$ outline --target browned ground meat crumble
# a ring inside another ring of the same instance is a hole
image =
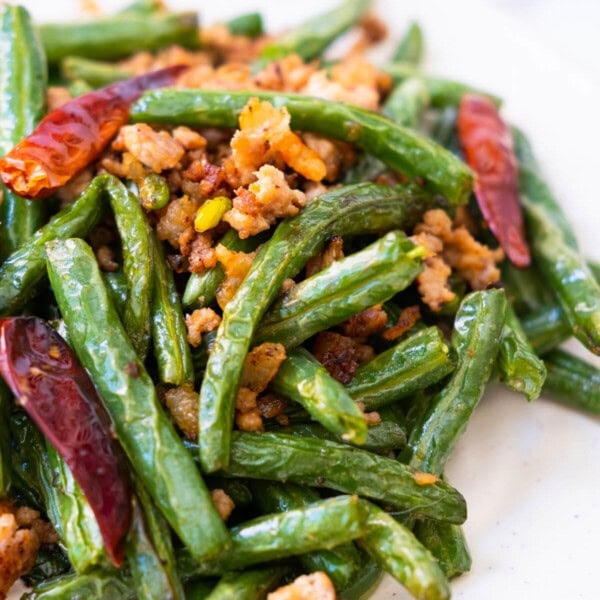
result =
[[[281,364],[286,359],[286,353],[283,345],[276,343],[266,342],[252,349],[248,354],[245,361],[237,397],[235,420],[239,429],[247,431],[260,431],[264,429],[263,418],[269,413],[273,413],[274,418],[280,415],[284,407],[280,404],[276,410],[268,406],[274,402],[268,393],[267,400],[262,400],[262,408],[258,396],[263,393],[276,374]]]
[[[414,305],[403,308],[396,323],[382,332],[382,337],[387,340],[391,341],[395,340],[411,329],[421,318],[420,309],[418,305]]]
[[[223,521],[227,521],[235,508],[235,503],[225,491],[219,488],[211,490],[211,496],[213,503],[217,509],[217,511]]]
[[[417,277],[419,291],[422,297],[422,301],[434,311],[439,311],[444,304],[453,300],[456,296],[448,286],[448,279],[453,270],[475,290],[482,290],[499,281],[500,272],[496,265],[503,260],[504,256],[502,249],[492,249],[476,241],[464,225],[454,227],[448,214],[439,208],[425,212],[421,223],[414,228],[414,241],[427,249],[424,271]]]
[[[54,544],[58,542],[58,538],[52,526],[47,522],[41,519],[39,512],[27,507],[15,507],[11,504],[6,502],[0,502],[0,600],[5,598],[12,586],[20,576],[26,574],[34,566],[36,557],[41,544]]]
[[[302,575],[297,578],[291,583],[276,590],[268,594],[267,600],[335,600],[336,594],[333,584],[327,575],[324,572],[319,571],[306,575]]]

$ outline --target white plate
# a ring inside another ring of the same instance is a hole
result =
[[[549,600],[596,600],[599,596],[597,580],[598,564],[597,539],[600,534],[600,470],[597,463],[600,450],[600,420],[573,412],[541,399],[531,404],[498,386],[488,391],[447,467],[450,481],[463,492],[469,504],[469,518],[465,526],[473,557],[473,570],[452,583],[454,597],[466,600],[544,599]],[[426,32],[427,68],[432,73],[463,80],[490,90],[505,98],[504,114],[529,134],[546,173],[578,232],[583,250],[592,258],[600,259],[597,232],[600,222],[600,195],[598,191],[600,123],[597,101],[600,96],[599,73],[587,73],[560,57],[560,50],[541,44],[521,23],[509,19],[482,2],[430,0],[381,0],[375,4],[394,35],[400,35],[409,18],[417,18]],[[295,3],[231,0],[222,4],[194,0],[170,1],[169,5],[200,9],[206,23],[256,9],[265,15],[270,32],[336,4],[336,0],[304,0]],[[65,19],[76,15],[81,0],[24,1],[39,19]],[[373,598],[402,600],[409,597],[392,579],[386,579]],[[97,3],[107,10],[125,4],[116,0]]]

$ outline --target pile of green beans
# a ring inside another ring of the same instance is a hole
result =
[[[462,160],[456,132],[457,111],[464,93],[481,93],[500,106],[498,96],[423,72],[424,36],[418,23],[411,23],[383,69],[393,84],[377,113],[346,103],[275,91],[163,88],[144,93],[130,106],[130,122],[155,126],[234,129],[249,99],[256,97],[288,111],[293,131],[313,133],[353,147],[357,158],[331,187],[265,232],[242,239],[222,222],[213,235],[230,252],[257,252],[249,271],[222,312],[222,322],[193,349],[187,339],[186,316],[196,309],[217,308],[217,293],[227,275],[220,264],[197,273],[175,273],[155,225],[171,199],[173,187],[168,172],[148,173],[132,182],[101,172],[66,206],[20,198],[3,186],[0,207],[0,318],[32,314],[51,320],[87,371],[104,404],[131,475],[133,515],[122,568],[111,565],[93,509],[63,457],[42,434],[0,379],[0,499],[35,507],[52,523],[61,544],[41,550],[29,579],[28,599],[262,600],[271,591],[305,573],[324,572],[341,600],[366,599],[385,570],[417,600],[450,599],[450,579],[471,569],[471,557],[462,525],[467,517],[466,498],[445,478],[446,463],[490,382],[498,381],[532,401],[542,395],[590,414],[600,415],[600,368],[558,347],[573,335],[592,353],[600,354],[600,266],[581,257],[573,230],[546,181],[525,134],[513,127],[520,190],[533,261],[525,270],[503,263],[498,288],[474,291],[454,273],[449,283],[458,296],[438,312],[425,309],[420,322],[396,339],[377,332],[355,342],[354,352],[367,344],[373,355],[356,360],[349,380],[342,384],[316,357],[315,340],[322,332],[340,333],[351,318],[380,305],[393,328],[403,308],[418,304],[416,282],[427,266],[428,250],[409,235],[427,210],[467,208],[473,192],[473,173]],[[197,14],[169,12],[159,0],[135,0],[118,13],[81,23],[33,25],[25,8],[0,6],[0,37],[4,54],[0,67],[0,152],[3,156],[44,118],[48,73],[75,96],[134,75],[120,60],[140,51],[155,52],[175,44],[191,50],[203,49]],[[368,14],[371,0],[340,0],[340,5],[275,37],[265,38],[261,14],[248,13],[224,22],[230,34],[257,40],[260,49],[247,66],[254,73],[292,54],[330,68],[322,53]],[[265,392],[281,400],[285,410],[258,432],[239,431],[233,425],[240,382],[249,350],[263,343],[279,343],[287,353]],[[183,436],[162,403],[165,391],[178,387],[196,390],[198,439]],[[103,273],[91,245],[95,227],[114,224],[119,268]],[[335,235],[343,238],[346,256],[308,277],[302,272]],[[236,505],[228,526],[218,512],[215,491],[224,491]]]

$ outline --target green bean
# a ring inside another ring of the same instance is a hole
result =
[[[113,304],[122,320],[127,300],[128,292],[126,279],[122,270],[118,270],[113,272],[102,272],[103,281],[110,295]]]
[[[536,399],[540,395],[546,376],[546,370],[543,362],[534,352],[518,319],[510,305],[508,304],[505,315],[505,323],[502,333],[496,364],[499,371],[501,380],[510,388],[525,395],[529,401]]]
[[[507,292],[508,297],[517,313],[520,314],[532,311],[536,311],[550,304],[555,303],[555,298],[552,292],[542,279],[535,265],[522,269],[515,268],[509,261],[504,261],[502,268],[502,282]]]
[[[379,566],[388,572],[408,590],[415,599],[422,600],[440,600],[450,598],[450,591],[447,580],[434,558],[424,546],[415,538],[411,531],[375,505],[370,505],[370,514],[368,520],[368,533],[359,540],[360,546],[364,548]]]
[[[302,405],[312,417],[333,433],[348,441],[361,445],[365,442],[367,435],[367,425],[363,414],[358,406],[351,398],[342,384],[334,379],[321,364],[305,349],[300,348],[291,351],[280,367],[271,384],[272,389],[278,394],[289,398]]]
[[[391,59],[391,63],[402,63],[416,67],[421,63],[423,54],[423,33],[421,28],[418,23],[413,21],[410,24],[407,30],[396,49]]]
[[[263,22],[261,14],[256,12],[253,12],[240,15],[229,20],[225,24],[229,31],[233,35],[242,35],[252,38],[256,38],[262,35],[264,32]]]
[[[158,210],[166,206],[170,199],[170,190],[166,179],[162,176],[155,173],[150,173],[143,178],[139,185],[139,195],[142,206],[146,210]]]
[[[186,600],[206,600],[207,596],[212,592],[216,584],[216,581],[209,579],[200,579],[187,584],[185,587],[185,596]]]
[[[597,281],[600,282],[600,263],[593,261],[588,261],[587,263],[589,269]]]
[[[325,500],[321,500],[301,508],[263,516],[233,527],[230,531],[232,543],[231,550],[214,561],[200,562],[192,560],[187,551],[178,552],[178,566],[183,577],[212,575],[245,568],[252,565],[323,550],[330,550],[365,535],[368,510],[364,503],[356,496],[339,496]]]
[[[154,385],[132,347],[104,288],[97,264],[89,247],[81,240],[72,239],[49,243],[47,247],[48,269],[53,290],[67,327],[73,348],[95,384],[113,421],[116,432],[139,477],[170,524],[194,556],[200,559],[216,555],[228,546],[228,535],[196,467],[184,448],[171,423],[160,407]]]
[[[429,93],[431,106],[435,108],[444,108],[450,106],[457,107],[465,93],[474,93],[486,96],[497,105],[501,104],[501,99],[487,92],[461,82],[436,77],[421,75],[415,67],[409,64],[396,62],[385,66],[384,69],[392,78],[394,85],[396,85],[408,78],[414,76],[421,77],[425,84]]]
[[[143,516],[148,538],[154,548],[154,562],[157,558],[164,571],[168,585],[164,588],[170,591],[170,597],[177,598],[185,598],[182,584],[177,569],[171,530],[168,524],[143,486],[139,481],[135,481],[136,494]],[[147,570],[148,565],[144,565]]]
[[[422,116],[424,110],[429,104],[429,92],[421,79],[416,77],[410,77],[396,86],[383,105],[382,113],[400,126],[411,128],[415,129]],[[385,164],[380,160],[369,154],[364,154],[354,166],[347,170],[343,180],[347,184],[368,181],[373,181],[386,170]]]
[[[31,488],[51,521],[61,541],[66,549],[71,563],[76,572],[83,573],[102,565],[108,564],[103,541],[93,512],[68,467],[50,443],[46,441],[41,433],[25,413],[19,411],[12,414],[10,425],[11,436],[13,441],[12,465],[15,476],[25,485]]]
[[[465,297],[456,316],[452,337],[452,345],[458,357],[457,366],[448,383],[433,400],[431,406],[424,416],[416,425],[409,437],[407,457],[410,465],[417,469],[441,475],[447,458],[481,397],[491,372],[499,347],[506,309],[506,298],[503,290],[489,290],[482,292],[473,292]]]
[[[74,82],[78,80],[83,80],[93,88],[103,87],[115,82],[133,77],[134,73],[113,63],[83,58],[79,56],[67,56],[62,60],[60,69],[62,77],[70,82]]]
[[[354,399],[363,403],[366,410],[373,410],[385,406],[439,381],[454,369],[454,362],[441,331],[436,327],[431,327],[414,334],[378,355],[370,361],[359,366],[353,378],[347,386],[347,390]]]
[[[179,573],[184,581],[204,575],[220,575],[256,564],[336,547],[364,535],[369,511],[364,503],[355,496],[340,496],[316,502],[306,507],[272,515],[268,515],[237,525],[231,529],[232,548],[214,561],[197,561],[184,547],[176,553]],[[39,588],[31,597],[36,600],[70,600],[77,597],[102,600],[106,599],[123,600],[133,597],[130,578],[123,571],[105,570],[90,576],[77,577],[66,576]]]
[[[430,140],[413,131],[395,124],[384,117],[350,104],[335,102],[298,95],[273,92],[224,92],[204,90],[156,90],[144,94],[132,105],[131,118],[137,122],[152,122],[198,126],[237,127],[238,116],[250,98],[254,97],[271,102],[277,108],[286,107],[291,117],[291,124],[294,129],[313,132],[351,143],[384,162],[391,169],[412,178],[422,180],[429,189],[444,196],[454,205],[466,203],[472,189],[472,174],[466,165],[458,158]]]
[[[455,318],[452,345],[458,357],[457,366],[448,383],[434,398],[423,404],[409,437],[408,450],[405,455],[410,465],[417,469],[441,475],[451,449],[466,426],[467,421],[482,395],[498,353],[507,304],[504,292],[500,289],[484,292],[475,292],[465,297]],[[437,523],[431,523],[429,541],[436,535],[455,544],[455,550],[450,554],[446,554],[445,572],[460,572],[469,565],[469,554],[464,535],[460,529],[437,528]]]
[[[230,466],[220,474],[230,477],[243,477],[273,480],[283,480],[304,485],[319,486],[347,493],[354,493],[404,510],[417,518],[425,517],[462,524],[465,518],[464,499],[455,489],[441,481],[428,485],[419,485],[414,477],[415,471],[400,462],[345,445],[327,441],[272,433],[254,434],[234,431],[233,437]]]
[[[398,227],[408,226],[433,203],[430,196],[411,187],[402,186],[392,187],[365,184],[341,188],[327,193],[312,202],[296,216],[280,223],[270,240],[260,249],[248,273],[232,299],[224,309],[222,322],[209,357],[201,389],[199,419],[200,459],[204,472],[212,472],[227,465],[235,399],[244,360],[257,325],[287,277],[293,277],[331,234],[341,235],[372,232]]]
[[[111,570],[109,571],[98,571],[80,575],[71,573],[45,582],[38,586],[34,590],[22,597],[28,600],[74,600],[78,599],[95,600],[133,600],[136,592],[130,587],[131,583],[127,578],[120,577],[119,571]]]
[[[72,569],[66,554],[58,544],[54,545],[45,545],[41,546],[37,553],[35,564],[31,570],[21,578],[27,587],[31,587],[35,586],[49,579],[63,575]]]
[[[29,14],[25,8],[3,3],[0,7],[0,40],[3,48],[0,68],[0,155],[3,156],[32,131],[44,114],[47,74],[44,53],[31,21]],[[44,221],[45,213],[44,203],[21,198],[0,183],[0,189],[3,199],[0,203],[0,262],[19,248],[30,239]]]
[[[199,43],[197,14],[192,12],[172,13],[157,13],[143,14],[130,11],[119,15],[97,18],[86,22],[49,24],[41,25],[38,29],[49,63],[56,63],[68,56],[76,56],[93,59],[110,60],[127,56],[143,50],[152,51],[173,44],[177,44],[191,49],[197,48]]]
[[[536,172],[540,172],[540,166],[536,158],[532,147],[528,139],[522,130],[514,126],[511,127],[511,131],[515,153],[520,167],[524,167]]]
[[[532,148],[528,140],[522,131],[512,128],[515,150],[519,163],[519,186],[521,195],[526,196],[531,202],[542,207],[547,215],[558,227],[562,231],[565,243],[576,250],[578,245],[575,233],[560,204],[543,178]]]
[[[386,454],[391,450],[404,448],[406,444],[406,434],[405,429],[398,424],[390,421],[383,420],[382,422],[368,427],[366,441],[361,446],[361,448],[374,452]],[[275,432],[294,435],[300,437],[306,437],[327,440],[336,442],[347,443],[347,442],[324,427],[315,423],[297,423],[282,428],[278,428]]]
[[[548,373],[543,392],[551,398],[565,404],[593,414],[600,414],[600,369],[563,350],[556,349],[544,355],[544,360]]]
[[[425,110],[429,104],[429,92],[427,87],[422,79],[417,77],[410,77],[403,81],[395,87],[385,103],[382,112],[396,123],[402,126],[415,129],[418,125]]]
[[[84,94],[91,92],[94,88],[85,81],[80,79],[78,79],[73,81],[67,86],[71,97],[75,98]]]
[[[88,502],[79,486],[75,480],[69,468],[53,446],[46,441],[47,460],[49,470],[44,473],[44,486],[48,500],[48,513],[66,549],[70,561],[75,571],[79,573],[84,573],[95,567],[109,564],[102,537],[94,514]]]
[[[370,6],[371,0],[343,0],[341,4],[326,13],[315,16],[302,23],[265,46],[261,54],[262,61],[270,61],[279,59],[291,54],[299,54],[306,62],[319,57],[324,50],[338,37],[357,23]]]
[[[360,555],[358,551],[352,544],[348,543],[329,550],[322,550],[302,555],[297,558],[304,570],[308,572],[323,571],[329,576],[337,589],[342,589],[348,586],[355,575],[358,571],[360,563]],[[263,513],[282,512],[303,508],[320,499],[319,494],[312,489],[291,484],[285,484],[274,482],[257,481],[251,483],[256,503]]]
[[[366,248],[342,259],[296,285],[272,306],[261,322],[254,338],[255,343],[269,341],[282,343],[286,348],[293,348],[320,331],[327,329],[374,305],[387,300],[410,285],[415,278],[422,270],[422,260],[424,249],[410,241],[402,232],[390,232]]]
[[[206,595],[206,600],[263,600],[268,592],[275,588],[285,575],[290,571],[289,567],[283,566],[278,566],[274,567],[240,572],[227,573],[222,577],[217,585],[207,597]]]
[[[176,385],[181,385],[185,383],[194,383],[194,372],[190,348],[187,342],[187,333],[178,292],[175,285],[173,274],[166,261],[162,244],[157,238],[151,230],[150,234],[151,262],[154,268],[151,317],[153,346],[160,382]]]
[[[206,270],[199,274],[192,273],[188,280],[183,295],[182,302],[185,307],[201,308],[210,305],[215,297],[217,291],[225,276],[221,266],[218,264],[214,267]],[[235,230],[231,229],[222,237],[219,243],[229,250],[246,252],[253,251],[256,247],[256,242],[255,238],[249,238],[241,240]]]
[[[462,528],[457,525],[432,521],[418,521],[415,525],[415,535],[421,542],[435,557],[446,577],[450,579],[471,570],[472,560]]]
[[[101,197],[104,193],[110,193],[117,181],[111,176],[96,177],[92,182],[76,200],[58,213],[25,244],[7,258],[0,268],[0,316],[18,313],[34,294],[38,283],[45,276],[45,243],[51,240],[87,235],[99,220],[103,212]]]
[[[527,314],[521,318],[521,323],[523,330],[531,345],[538,355],[543,355],[547,352],[557,347],[571,336],[571,329],[565,318],[564,313],[559,305],[550,305],[533,312]]]
[[[522,324],[525,331],[533,346],[540,355],[545,355],[568,339],[571,333],[571,328],[567,322],[563,311],[559,305],[546,305],[538,310],[534,310],[522,317]],[[598,283],[600,281],[600,264],[593,261],[588,261],[586,265]]]
[[[0,382],[0,501],[9,493],[11,485],[11,441],[9,424],[12,401],[12,395],[2,379]]]
[[[430,111],[428,115],[432,121],[428,125],[428,135],[435,141],[447,149],[460,156],[462,152],[458,138],[457,129],[457,107],[453,106],[446,106],[441,109]]]
[[[123,271],[128,291],[127,300],[123,312],[123,324],[132,344],[142,361],[144,361],[150,345],[151,329],[151,306],[153,285],[152,268],[148,227],[145,216],[138,200],[120,181],[115,180],[109,195],[110,203],[121,240],[123,257]]]
[[[359,571],[351,583],[344,589],[340,590],[338,595],[340,600],[365,600],[373,594],[381,579],[382,572],[378,565],[367,555],[363,553],[365,557]]]
[[[179,600],[185,598],[183,587],[176,570],[170,531],[167,524],[152,502],[146,491],[138,482],[136,486],[136,495],[133,508],[133,523],[127,539],[126,550],[127,563],[131,571],[133,583],[137,596],[149,600]]]
[[[164,11],[164,6],[162,0],[135,0],[121,10],[120,10],[118,14],[127,14],[131,13],[135,14],[146,15]]]
[[[600,285],[577,250],[569,244],[561,228],[544,206],[522,197],[531,248],[541,272],[554,291],[574,335],[589,349],[596,354],[600,354]]]

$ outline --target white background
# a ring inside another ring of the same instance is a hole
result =
[[[466,495],[470,515],[465,527],[473,555],[473,572],[452,582],[454,597],[466,600],[578,600],[596,600],[600,595],[597,581],[600,528],[600,419],[573,412],[541,399],[529,405],[524,399],[496,386],[487,393],[460,442],[448,468],[449,480]],[[432,73],[461,79],[493,91],[505,99],[504,115],[529,133],[548,178],[575,225],[584,253],[599,260],[600,194],[599,188],[600,92],[600,2],[596,0],[444,0],[382,0],[375,3],[394,34],[400,34],[410,17],[417,17],[426,31],[427,69]],[[304,0],[300,2],[234,1],[218,3],[184,0],[170,4],[200,9],[206,23],[257,8],[263,12],[271,31],[337,3],[333,0]],[[65,19],[77,14],[77,0],[28,1],[24,3],[42,18]],[[376,598],[407,598],[394,582],[385,582]],[[105,9],[124,5],[119,1],[98,2]]]

